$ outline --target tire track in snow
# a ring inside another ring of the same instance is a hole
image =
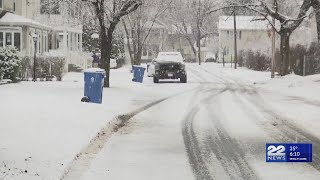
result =
[[[263,129],[274,139],[279,142],[296,142],[296,140],[303,142],[308,142],[313,144],[313,162],[308,164],[318,171],[320,171],[320,139],[303,129],[297,126],[294,121],[289,119],[290,118],[285,117],[274,110],[264,102],[263,98],[256,92],[255,94],[235,94],[236,98],[239,100],[240,106],[244,110],[246,111],[248,115],[252,116],[251,120],[252,119],[257,119],[257,117],[252,114],[252,108],[249,107],[248,102],[260,112],[267,118],[267,122],[255,122]]]
[[[107,142],[109,138],[123,127],[127,125],[132,118],[138,114],[143,112],[167,100],[183,94],[184,94],[200,89],[197,87],[186,91],[179,94],[175,94],[152,102],[148,104],[129,113],[118,116],[112,120],[101,129],[94,138],[90,141],[88,145],[81,150],[73,159],[71,163],[70,162],[59,179],[62,180],[72,180],[79,179],[85,171],[86,172],[89,167],[91,162],[102,149]]]
[[[217,133],[210,133],[207,139],[208,144],[211,150],[215,155],[224,168],[225,172],[229,175],[230,179],[239,180],[241,179],[246,180],[251,180],[258,179],[254,172],[248,163],[244,160],[245,153],[239,144],[237,140],[231,137],[223,126],[220,118],[216,114],[219,108],[217,104],[212,104],[207,107],[207,111],[210,116],[212,120],[214,131]],[[215,99],[215,103],[218,101]],[[214,109],[214,111],[211,110]]]
[[[318,106],[320,107],[320,102],[316,100],[310,100],[305,98],[294,96],[287,96],[287,99],[293,101],[299,101],[309,105]]]
[[[188,114],[183,122],[182,129],[182,133],[184,141],[190,164],[196,179],[201,180],[211,180],[216,179],[214,174],[210,173],[210,170],[214,164],[209,159],[213,153],[222,166],[224,170],[228,175],[232,179],[258,179],[254,172],[249,165],[244,159],[243,161],[244,154],[237,142],[237,141],[231,138],[223,127],[218,118],[211,112],[212,108],[208,109],[210,101],[214,98],[228,90],[228,87],[227,87],[217,92],[211,92],[209,96],[204,98],[199,105],[194,106]],[[193,125],[196,115],[200,110],[205,105],[210,116],[214,118],[213,123],[214,129],[217,133],[216,132],[217,136],[212,133],[209,136],[207,135],[204,142],[200,144],[200,143],[194,130]]]
[[[313,144],[313,162],[308,164],[318,171],[320,171],[320,139],[311,134],[305,130],[297,126],[293,121],[282,115],[270,108],[272,106],[266,104],[263,99],[257,91],[255,87],[251,85],[246,85],[235,80],[230,80],[213,74],[204,68],[200,67],[203,70],[208,74],[212,76],[221,78],[221,79],[226,81],[230,85],[227,85],[228,90],[234,93],[237,93],[237,97],[240,102],[244,100],[239,97],[245,95],[247,101],[252,102],[253,106],[258,107],[259,111],[263,112],[268,119],[270,123],[258,123],[263,129],[267,131],[274,139],[280,142],[282,141],[287,142],[295,142],[296,140],[304,142],[309,142]],[[303,98],[297,97],[292,97],[288,96],[292,100],[296,100],[311,105],[316,106],[320,105],[318,101],[311,101]],[[248,106],[243,103],[238,107],[246,108],[247,115],[253,116],[252,111]],[[232,87],[234,83],[238,87]],[[257,117],[253,117],[254,120]]]
[[[197,139],[196,135],[193,129],[193,123],[195,115],[197,114],[200,109],[200,107],[202,103],[199,104],[192,107],[192,108],[186,116],[187,117],[183,120],[182,129],[182,134],[185,146],[189,161],[189,163],[195,176],[197,180],[213,180],[212,176],[210,174],[209,167],[207,167],[206,163],[206,159],[208,155],[204,155],[201,150],[203,148],[200,146],[200,142]],[[224,89],[220,91],[208,97],[211,97],[217,95],[224,92]],[[196,96],[195,97],[201,93],[203,92],[197,92]],[[207,98],[204,98],[203,102]],[[195,99],[197,98],[192,98]]]

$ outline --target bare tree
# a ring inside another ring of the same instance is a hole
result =
[[[101,48],[101,66],[105,69],[106,73],[106,77],[104,81],[104,87],[110,87],[110,81],[109,83],[110,75],[110,62],[112,46],[113,34],[115,30],[117,25],[120,21],[122,17],[127,15],[138,9],[138,7],[142,5],[142,1],[140,0],[86,0],[82,0],[88,3],[86,4],[93,7],[94,11],[97,19],[98,19],[100,28],[100,38],[101,42],[100,46]]]
[[[211,35],[217,34],[216,32],[215,25],[211,24],[214,22],[214,17],[210,17],[207,12],[215,5],[209,0],[188,0],[176,2],[174,9],[171,13],[173,18],[172,24],[176,27],[177,33],[179,33],[182,37],[186,39],[192,50],[195,58],[198,60],[199,66],[201,63],[201,40]]]
[[[287,12],[283,12],[279,7],[279,4],[284,2],[278,2],[278,0],[272,0],[272,2],[264,0],[256,0],[256,3],[235,3],[231,2],[226,6],[208,11],[209,14],[220,10],[231,8],[245,8],[250,10],[263,17],[256,20],[267,20],[275,31],[279,34],[281,39],[280,42],[280,47],[281,61],[280,74],[283,75],[289,74],[293,69],[293,63],[290,59],[289,53],[290,51],[290,36],[292,35],[293,31],[297,29],[306,17],[310,16],[309,10],[312,6],[316,13],[318,28],[318,36],[320,40],[319,26],[320,28],[319,21],[320,21],[319,12],[320,5],[319,0],[301,0],[301,4],[296,15],[293,17],[287,14],[283,14]],[[279,22],[276,25],[271,22],[273,17],[275,19]]]
[[[127,16],[123,21],[123,26],[126,34],[127,40],[127,44],[130,55],[131,63],[137,65],[139,65],[141,61],[142,53],[143,48],[149,40],[148,38],[151,32],[154,28],[154,26],[157,22],[160,16],[166,11],[172,0],[144,0],[143,5],[139,7],[137,11]],[[131,44],[129,39],[132,39]]]

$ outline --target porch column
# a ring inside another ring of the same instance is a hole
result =
[[[68,35],[67,37],[67,32],[68,31],[64,30],[63,35],[63,46],[62,47],[63,51],[68,51],[68,37],[67,39]]]
[[[68,51],[72,50],[71,49],[72,44],[71,39],[72,39],[71,36],[72,38],[72,33],[70,32],[68,32]]]
[[[75,33],[75,50],[78,51],[79,51],[79,48],[78,43],[79,45],[78,40],[79,40],[78,37],[78,33]]]
[[[80,33],[80,38],[79,42],[80,46],[79,44],[79,49],[82,53],[82,33]]]

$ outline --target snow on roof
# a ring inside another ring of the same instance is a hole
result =
[[[64,31],[76,33],[83,33],[82,30],[83,29],[81,25],[77,27],[58,26],[56,26],[52,28],[56,31],[58,31],[62,32],[62,34],[59,35],[63,35],[63,30]]]
[[[0,24],[3,25],[10,25],[8,26],[17,25],[26,25],[34,27],[49,29],[50,29],[50,27],[46,25],[40,23],[31,19],[26,18],[22,16],[17,15],[9,12],[7,12],[0,20]]]
[[[263,17],[257,16],[237,16],[236,19],[237,25],[237,29],[248,30],[266,30],[271,28],[271,26],[267,20],[256,20],[259,19],[263,19]],[[224,30],[230,29],[230,30],[234,29],[234,21],[233,16],[221,16],[219,17],[219,21],[218,28],[221,29],[226,29]]]

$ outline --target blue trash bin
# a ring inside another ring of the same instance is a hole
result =
[[[92,70],[88,70],[84,72],[84,82],[85,80],[84,87],[84,96],[82,101],[84,102],[88,102],[101,104],[102,102],[103,86],[104,82],[105,72],[103,69],[99,70],[100,69],[96,69]]]
[[[137,82],[143,83],[141,82],[143,82],[144,74],[146,68],[138,66],[134,66],[132,67],[133,69],[133,77],[132,81]]]

